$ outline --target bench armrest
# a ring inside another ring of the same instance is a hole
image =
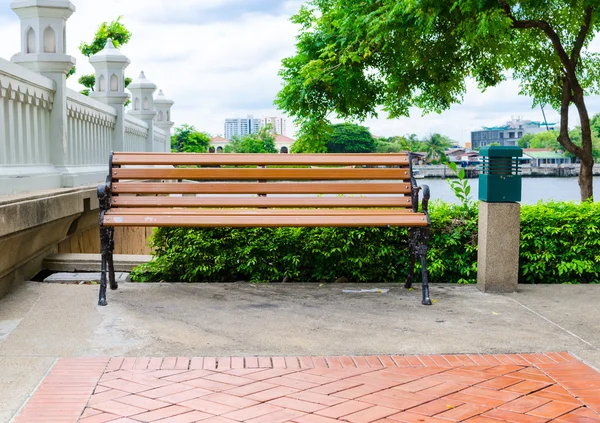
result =
[[[104,184],[100,184],[97,188],[97,194],[99,202],[99,207],[102,215],[104,211],[109,210],[111,205],[111,186],[112,182],[109,174]]]
[[[428,204],[430,197],[430,189],[428,185],[422,185],[421,188],[423,191],[422,210],[424,213],[428,213]]]

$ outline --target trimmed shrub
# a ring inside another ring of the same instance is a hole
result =
[[[346,278],[352,282],[401,282],[406,278],[408,267],[408,231],[404,228],[251,228],[243,229],[221,228],[158,228],[150,239],[156,255],[151,262],[134,270],[131,277],[136,281],[211,282],[243,281],[262,282],[287,280],[301,282],[333,282],[339,278]],[[556,203],[522,205],[520,283],[598,283],[600,268],[600,205],[593,203]],[[428,263],[431,282],[475,283],[477,271],[477,204],[457,205],[433,201],[430,212],[432,223]]]

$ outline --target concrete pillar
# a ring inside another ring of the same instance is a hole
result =
[[[482,292],[501,293],[513,292],[517,290],[519,270],[520,228],[520,203],[498,203],[479,201],[479,234],[477,286]]]
[[[132,101],[132,106],[128,113],[133,116],[147,123],[149,128],[146,141],[145,152],[151,152],[155,149],[153,147],[154,133],[154,127],[153,122],[157,114],[154,104],[154,99],[153,95],[157,88],[156,85],[147,79],[143,71],[142,71],[137,79],[130,84],[127,88],[131,93]]]
[[[171,121],[171,109],[174,103],[174,101],[166,97],[161,89],[158,94],[154,100],[154,104],[157,114],[154,121],[155,126],[161,129],[166,132],[167,138],[165,145],[165,152],[171,152],[171,146],[170,142],[171,136],[171,129],[175,123]]]
[[[45,0],[28,0],[11,2],[11,8],[19,17],[21,21],[21,52],[12,57],[11,61],[35,72],[39,73],[55,82],[56,90],[49,125],[49,144],[47,148],[50,153],[51,164],[64,171],[65,161],[68,154],[67,115],[67,98],[66,75],[75,64],[75,59],[66,54],[66,22],[76,9],[70,1],[62,0],[49,1]]]
[[[105,48],[90,58],[90,62],[95,69],[96,86],[94,91],[90,93],[90,97],[94,98],[114,108],[117,112],[117,117],[113,133],[111,151],[120,152],[124,151],[125,126],[124,117],[124,105],[130,96],[125,92],[125,80],[124,71],[130,63],[129,59],[116,49],[111,39],[108,39]]]

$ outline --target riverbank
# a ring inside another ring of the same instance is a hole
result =
[[[579,173],[579,165],[571,165],[569,166],[554,166],[540,167],[522,166],[522,175],[525,177],[577,177]],[[413,166],[419,177],[426,178],[456,178],[455,173],[445,165],[428,165],[426,166]],[[475,167],[465,168],[466,178],[476,178],[478,175],[478,169]],[[593,172],[594,176],[600,176],[600,164],[593,167]]]

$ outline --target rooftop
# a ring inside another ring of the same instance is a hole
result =
[[[525,149],[524,154],[535,159],[563,159],[568,157],[565,154],[546,150],[532,149]]]

